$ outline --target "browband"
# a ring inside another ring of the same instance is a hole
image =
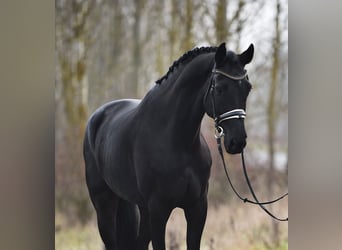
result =
[[[241,80],[246,78],[247,74],[247,71],[244,75],[240,76],[233,76],[226,73],[222,71],[215,69],[214,70],[213,68],[212,73],[216,73],[221,74],[233,80]]]

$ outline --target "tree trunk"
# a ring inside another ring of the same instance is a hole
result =
[[[241,13],[247,2],[243,0],[239,0],[237,8],[230,19],[227,18],[227,10],[228,4],[227,0],[219,0],[217,4],[216,10],[215,27],[216,42],[218,44],[222,42],[228,42],[232,33],[235,32],[237,36],[237,38],[236,45],[238,49],[239,44],[240,34],[242,30],[243,26],[243,23],[241,19]],[[231,30],[234,28],[232,28],[234,23],[236,23],[236,30]]]
[[[56,45],[57,59],[60,65],[62,85],[61,98],[64,104],[65,126],[63,133],[64,137],[58,140],[58,144],[56,144],[56,153],[58,156],[56,160],[56,165],[58,165],[58,175],[56,178],[56,185],[59,191],[56,197],[61,207],[67,214],[72,213],[79,219],[85,221],[88,216],[83,212],[88,209],[86,194],[86,190],[82,189],[80,183],[84,183],[84,168],[81,167],[83,163],[81,156],[82,154],[82,142],[88,115],[88,91],[89,85],[88,80],[87,53],[89,45],[89,35],[87,26],[90,13],[94,6],[95,1],[65,1],[59,4],[64,9],[59,9],[60,16],[56,23],[56,28],[59,32],[59,36],[56,36]],[[60,200],[62,194],[66,203]],[[57,119],[63,118],[60,115]]]
[[[186,51],[192,49],[194,46],[194,42],[192,30],[193,26],[193,5],[191,0],[186,0],[186,4],[185,9],[186,10],[185,15],[185,24],[184,37],[181,48],[182,48],[182,51]]]
[[[241,34],[244,24],[242,20],[241,19],[241,12],[245,4],[245,1],[243,0],[239,0],[238,7],[236,14],[237,26],[235,31],[237,36],[236,43],[236,51],[239,51],[240,49],[239,45],[240,47]]]
[[[273,61],[271,75],[271,85],[269,91],[269,97],[267,110],[268,132],[268,141],[269,149],[268,147],[269,161],[269,170],[267,183],[269,194],[269,199],[273,199],[274,189],[273,180],[274,182],[275,172],[274,158],[275,156],[275,133],[277,121],[277,117],[275,108],[276,106],[275,99],[276,101],[276,96],[278,80],[279,64],[280,38],[279,15],[280,17],[280,4],[279,0],[277,0],[276,6],[275,29],[275,35],[273,43]],[[272,221],[272,238],[274,246],[279,246],[279,227],[277,221]],[[271,205],[270,209],[273,210]]]
[[[178,1],[174,0],[175,1],[171,1],[172,6],[171,7],[171,22],[170,27],[168,31],[168,35],[170,51],[169,53],[170,57],[169,58],[169,62],[172,62],[175,58],[175,48],[177,37],[177,33],[179,32],[178,27],[179,27],[178,20],[178,13],[177,9]]]
[[[216,7],[215,29],[216,33],[215,32],[216,38],[216,43],[219,44],[223,42],[226,42],[227,36],[228,38],[227,19],[227,0],[219,0]]]
[[[143,10],[144,1],[140,0],[135,0],[134,24],[133,27],[133,41],[132,60],[133,60],[132,64],[131,79],[127,84],[127,94],[133,95],[133,97],[137,97],[138,95],[139,77],[139,73],[141,62],[141,46],[140,42],[141,38],[140,30],[141,16],[142,8]]]

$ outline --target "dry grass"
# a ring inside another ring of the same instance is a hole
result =
[[[288,235],[288,222],[279,223],[280,239],[280,244],[277,248],[272,247],[271,232],[271,225],[272,219],[257,207],[240,203],[231,205],[221,205],[215,208],[209,207],[206,225],[203,234],[201,245],[201,250],[258,250],[273,249],[283,250],[288,249],[287,245]],[[85,226],[68,226],[68,223],[64,217],[57,213],[56,216],[56,236],[55,250],[102,250],[102,243],[98,233],[95,219],[90,222]],[[175,209],[172,213],[168,222],[166,238],[167,249],[174,250],[185,250],[186,223],[182,209]],[[287,215],[287,202],[285,201],[276,206],[274,210],[276,214]]]
[[[103,245],[98,232],[96,221],[95,219],[92,220],[84,226],[79,225],[69,226],[69,223],[65,217],[58,213],[57,213],[55,217],[55,225],[56,229],[55,234],[55,249],[58,250],[103,250],[102,244]]]
[[[271,248],[272,243],[271,238],[271,218],[257,207],[248,205],[242,206],[240,205],[227,206],[229,205],[222,205],[216,208],[209,208],[207,219],[203,234],[201,248],[203,250],[247,250],[266,249]],[[173,237],[180,245],[179,250],[186,250],[185,240],[186,228],[186,223],[183,215],[183,211],[179,209],[174,209],[167,226],[167,236],[166,238],[168,245],[172,245],[171,241],[172,239],[171,235],[175,235]],[[283,246],[279,249],[287,249],[288,227],[288,223],[280,223],[280,238]],[[275,209],[275,211],[283,210],[281,214],[287,214],[287,207]],[[287,248],[283,248],[285,244]]]

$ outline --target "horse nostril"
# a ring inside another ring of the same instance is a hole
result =
[[[230,147],[234,147],[237,143],[237,139],[236,138],[232,138],[230,143]]]
[[[235,148],[233,147],[240,148],[244,148],[246,145],[246,140],[241,140],[239,141],[238,139],[234,138],[232,138],[230,143],[230,147]]]

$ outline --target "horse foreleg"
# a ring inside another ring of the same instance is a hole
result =
[[[144,207],[139,207],[140,215],[139,235],[138,238],[138,250],[148,250],[148,246],[150,241],[151,241],[150,230],[150,223],[148,209]]]
[[[162,202],[156,200],[152,200],[148,205],[149,216],[150,222],[150,230],[152,241],[153,250],[165,250],[165,234],[166,224],[171,212],[171,209],[169,209],[162,205]]]
[[[184,209],[185,214],[187,223],[187,250],[199,250],[200,248],[200,243],[202,234],[206,219],[207,211],[207,199],[208,198],[204,197],[197,201],[194,205],[193,205]]]

